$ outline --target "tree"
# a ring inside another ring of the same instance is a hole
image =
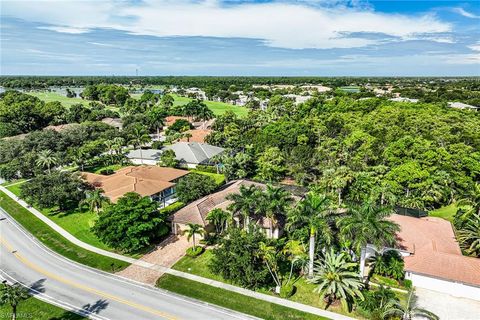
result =
[[[258,231],[250,232],[246,232],[237,228],[229,228],[225,237],[222,238],[218,247],[212,250],[213,256],[208,268],[215,274],[220,275],[224,279],[247,288],[254,289],[263,286],[269,282],[268,277],[269,273],[264,264],[261,257],[258,256],[259,245],[266,240],[264,235]]]
[[[280,187],[275,187],[271,185],[267,185],[267,187],[265,191],[261,193],[261,196],[258,205],[258,210],[261,215],[265,215],[270,221],[270,235],[273,236],[274,227],[277,227],[278,223],[280,217],[286,216],[286,211],[293,200],[290,194],[284,189]]]
[[[38,157],[36,163],[39,167],[45,168],[45,166],[50,174],[51,168],[51,167],[57,164],[58,163],[58,159],[54,156],[51,150],[43,150],[38,153]]]
[[[206,219],[208,221],[214,225],[216,234],[222,234],[224,231],[228,220],[230,216],[229,213],[219,208],[215,208],[207,214]]]
[[[377,320],[385,320],[391,318],[385,314],[388,310],[391,310],[394,304],[398,299],[395,294],[392,290],[381,285],[377,290],[370,290],[362,292],[364,296],[364,301],[359,301],[358,306],[359,308],[368,312],[368,319]]]
[[[262,190],[260,188],[252,184],[247,187],[244,185],[240,185],[239,193],[234,193],[227,195],[227,200],[234,201],[228,206],[228,210],[231,211],[234,216],[240,214],[243,218],[243,224],[245,229],[247,229],[249,222],[249,218],[255,213],[258,196]]]
[[[399,316],[403,320],[410,320],[417,316],[425,318],[432,320],[437,320],[440,318],[433,313],[427,310],[416,307],[416,297],[413,289],[410,289],[407,300],[404,302],[396,301],[392,301],[390,307],[384,313],[385,316]]]
[[[12,320],[15,320],[17,317],[17,309],[18,305],[21,301],[29,298],[28,290],[21,285],[20,283],[16,283],[12,285],[8,285],[4,280],[0,292],[0,305],[7,304],[11,306],[12,310]]]
[[[166,167],[173,167],[173,168],[177,167],[178,163],[178,160],[176,159],[176,155],[174,151],[175,150],[168,149],[163,151],[162,152],[160,156],[160,161],[157,163],[161,166]]]
[[[323,259],[316,261],[314,271],[315,272],[313,278],[308,280],[308,282],[319,285],[314,290],[314,292],[319,293],[322,297],[327,299],[326,310],[335,300],[340,300],[342,305],[345,310],[350,310],[350,309],[355,298],[364,299],[361,291],[360,291],[363,285],[356,271],[351,271],[358,265],[347,261],[347,257],[344,252],[336,253],[331,249],[326,252]]]
[[[311,192],[306,195],[306,198],[300,201],[294,209],[289,211],[287,218],[287,229],[295,234],[303,229],[308,232],[309,238],[309,277],[313,277],[313,268],[314,261],[316,236],[321,235],[324,245],[329,245],[333,242],[334,236],[334,213],[331,208],[330,199],[323,195]]]
[[[50,173],[38,175],[26,183],[21,185],[21,197],[26,199],[42,208],[52,208],[57,206],[59,210],[65,210],[75,208],[77,208],[79,204],[84,198],[87,187],[78,174],[73,174],[69,172],[59,171],[54,171]]]
[[[276,286],[276,292],[280,292],[279,291],[282,285],[282,280],[280,275],[279,264],[279,256],[280,252],[275,249],[277,248],[260,241],[258,250],[256,254],[260,257],[265,264]]]
[[[216,185],[215,181],[212,177],[200,174],[195,173],[191,173],[179,179],[176,188],[176,193],[179,200],[184,203],[188,203],[201,197],[211,193],[216,189]]]
[[[166,94],[161,98],[160,105],[164,107],[167,111],[167,113],[169,109],[173,107],[174,102],[174,98],[170,95],[168,94]]]
[[[192,237],[193,243],[193,251],[195,251],[196,247],[195,235],[199,235],[200,236],[204,234],[204,231],[202,226],[198,224],[188,223],[185,232],[187,234],[187,238],[188,242]]]
[[[189,142],[189,141],[192,136],[193,135],[189,132],[185,132],[184,134],[183,132],[183,137],[187,139],[187,142]]]
[[[103,192],[105,192],[101,189],[94,189],[96,190],[86,192],[86,199],[82,200],[81,204],[87,204],[89,208],[89,210],[98,214],[98,213],[102,207],[110,202],[108,198],[104,196]]]
[[[305,252],[305,249],[303,245],[300,241],[296,240],[289,240],[285,245],[283,248],[283,253],[287,258],[290,262],[290,270],[288,278],[286,284],[288,285],[290,282],[292,278],[294,267],[297,264],[302,264],[305,259],[307,256]]]
[[[258,169],[257,174],[259,178],[266,181],[271,182],[279,181],[282,176],[286,170],[284,166],[284,158],[279,148],[275,147],[272,147],[265,150],[257,160]]]
[[[105,208],[102,214],[92,229],[102,242],[114,248],[124,252],[134,252],[146,247],[156,240],[168,233],[168,229],[166,220],[166,216],[158,211],[158,204],[147,197],[141,197],[138,193],[130,192],[118,199],[117,203]]]
[[[458,239],[462,248],[464,249],[466,253],[475,257],[480,258],[480,214],[473,214],[465,223],[462,229],[458,230]]]
[[[156,129],[157,137],[158,140],[160,136],[160,128],[165,124],[165,120],[166,114],[165,109],[160,107],[154,107],[148,111],[147,116],[151,127]]]
[[[392,213],[392,209],[388,207],[375,206],[369,203],[361,205],[355,205],[348,208],[347,214],[339,219],[337,224],[343,239],[351,242],[354,250],[358,253],[368,244],[372,244],[379,248],[386,246],[393,246],[396,242],[396,233],[400,231],[400,227],[395,223],[387,219]]]
[[[151,139],[147,132],[144,128],[139,125],[135,126],[134,126],[130,134],[130,143],[132,143],[136,149],[137,148],[139,147],[140,153],[141,162],[143,165],[142,146],[143,145],[151,141]]]

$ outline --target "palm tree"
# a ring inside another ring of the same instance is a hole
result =
[[[460,243],[462,248],[469,254],[473,256],[480,257],[480,214],[473,214],[466,222],[461,230],[458,231],[458,239]]]
[[[103,206],[104,204],[108,204],[109,203],[109,199],[102,193],[105,192],[101,189],[96,189],[92,191],[87,191],[86,198],[81,202],[82,206],[83,204],[87,204],[89,206],[89,210],[98,214],[98,213]]]
[[[135,148],[139,147],[141,162],[143,164],[142,148],[140,147],[146,143],[152,140],[146,131],[142,126],[136,126],[132,129],[130,143],[132,143],[133,144]]]
[[[266,264],[267,268],[271,275],[276,285],[277,293],[281,285],[281,281],[279,273],[278,258],[278,253],[274,247],[267,245],[263,242],[260,242],[257,254],[264,262]]]
[[[187,142],[189,142],[191,137],[192,137],[192,134],[189,132],[185,132],[184,134],[183,132],[183,137],[187,139]]]
[[[51,150],[43,150],[38,153],[37,161],[36,159],[36,165],[37,165],[43,168],[47,167],[48,172],[52,171],[51,170],[51,167],[58,163],[58,159],[54,156]]]
[[[305,261],[305,257],[307,256],[305,252],[305,249],[303,245],[300,241],[296,240],[289,240],[285,245],[283,249],[283,253],[287,258],[290,262],[290,269],[289,276],[286,283],[288,285],[292,277],[293,273],[293,269],[295,264],[301,264],[301,262]]]
[[[279,217],[284,216],[287,208],[293,200],[289,193],[284,189],[280,187],[275,187],[271,185],[267,185],[266,190],[262,194],[258,208],[261,214],[266,216],[270,221],[270,236],[273,237],[273,230],[278,224]]]
[[[166,113],[164,109],[160,107],[155,107],[149,111],[147,115],[148,117],[149,123],[152,127],[156,129],[157,137],[158,140],[160,136],[160,128],[164,127]]]
[[[314,290],[314,292],[319,293],[322,297],[327,299],[326,310],[335,300],[340,300],[344,309],[349,310],[352,303],[355,298],[364,299],[363,295],[360,290],[363,286],[361,280],[356,272],[351,270],[357,265],[356,263],[348,262],[346,254],[343,252],[337,254],[332,249],[326,252],[324,258],[316,262],[315,267],[315,272],[313,278],[308,280],[308,282],[319,285]]]
[[[329,246],[332,242],[334,237],[334,221],[333,223],[334,214],[330,206],[330,199],[325,196],[310,191],[302,201],[300,201],[294,209],[290,211],[287,217],[287,229],[294,232],[308,227],[309,237],[309,259],[310,257],[308,276],[313,277],[313,270],[316,236],[320,234],[324,243]]]
[[[28,292],[21,284],[17,283],[13,284],[14,285],[9,285],[4,281],[1,288],[0,293],[0,305],[7,304],[11,306],[12,310],[12,320],[15,320],[17,316],[17,307],[20,301],[30,298]]]
[[[459,219],[463,221],[466,221],[471,215],[476,214],[480,216],[480,183],[475,183],[474,187],[471,190],[468,196],[465,198],[458,201],[458,206],[462,206],[466,208],[463,210],[463,214],[460,215]]]
[[[196,118],[201,120],[203,123],[203,128],[205,128],[206,121],[207,121],[214,118],[215,115],[214,114],[212,110],[208,108],[208,106],[204,104],[206,103],[200,102],[196,111]]]
[[[206,219],[208,221],[214,225],[217,234],[222,234],[225,229],[225,227],[230,215],[225,211],[219,208],[215,208],[207,214]]]
[[[108,153],[110,157],[110,163],[113,164],[114,162],[114,154],[113,156],[114,147],[115,143],[114,140],[109,139],[109,140],[104,141],[104,143],[107,149]]]
[[[348,210],[347,215],[338,220],[337,225],[343,238],[351,241],[353,249],[358,253],[369,243],[374,245],[378,248],[385,246],[393,246],[396,241],[396,234],[401,228],[395,223],[386,218],[392,214],[392,209],[386,207],[376,206],[369,203],[359,206],[351,206]]]
[[[198,224],[188,223],[187,225],[188,229],[184,231],[187,235],[187,240],[189,241],[192,237],[193,243],[193,250],[194,252],[196,248],[196,244],[195,235],[202,235],[204,234],[204,230],[202,226]]]
[[[228,206],[228,210],[232,212],[233,215],[240,213],[243,217],[244,228],[247,229],[249,223],[249,219],[251,215],[255,212],[255,207],[257,204],[257,196],[260,192],[260,188],[253,185],[246,187],[242,184],[239,189],[240,193],[235,193],[227,195],[227,199],[234,202]]]
[[[427,310],[416,307],[416,297],[413,289],[410,289],[407,300],[403,303],[398,301],[391,300],[388,307],[384,313],[384,317],[393,316],[399,316],[403,320],[410,320],[418,316],[432,320],[437,320],[440,318],[433,313]]]

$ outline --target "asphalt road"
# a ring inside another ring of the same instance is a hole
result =
[[[252,319],[251,317],[174,294],[143,285],[112,275],[86,267],[63,258],[47,249],[23,230],[0,208],[0,276],[9,280],[18,281],[38,292],[38,296],[55,304],[70,307],[97,319],[127,320],[166,319]]]

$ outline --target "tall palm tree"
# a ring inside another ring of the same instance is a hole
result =
[[[331,244],[334,238],[334,217],[335,213],[331,210],[331,206],[330,199],[323,195],[312,192],[309,192],[303,200],[299,202],[295,208],[288,213],[287,218],[287,229],[294,232],[308,227],[309,239],[309,267],[308,276],[312,278],[313,274],[316,236],[320,234],[324,243],[327,245]]]
[[[141,126],[135,126],[132,130],[131,134],[130,143],[132,143],[133,144],[135,148],[139,147],[140,153],[141,163],[143,164],[142,146],[146,143],[151,141],[151,139],[146,130]]]
[[[263,242],[260,242],[257,254],[263,261],[266,264],[267,268],[271,275],[277,287],[277,292],[281,285],[281,279],[279,273],[278,257],[278,253],[274,247],[268,245]]]
[[[473,256],[480,257],[480,214],[473,214],[466,222],[463,227],[457,232],[458,236],[458,239],[460,243],[462,248],[469,254]]]
[[[410,320],[418,316],[432,320],[439,320],[439,317],[433,313],[427,310],[416,307],[416,297],[413,289],[410,289],[407,300],[404,302],[396,301],[392,300],[384,313],[384,317],[393,316],[399,316],[403,320]]]
[[[230,215],[225,211],[219,208],[215,208],[207,214],[206,219],[208,221],[214,225],[216,233],[219,234],[223,233],[224,230]]]
[[[359,206],[351,206],[346,215],[338,220],[337,225],[340,230],[342,238],[350,240],[353,248],[358,253],[369,243],[374,245],[378,248],[385,246],[393,246],[396,241],[396,234],[401,228],[395,223],[386,218],[393,213],[391,208],[372,205],[371,203],[367,203]]]
[[[203,128],[205,128],[206,121],[207,121],[214,118],[215,115],[214,114],[212,110],[208,108],[208,107],[205,103],[201,102],[200,102],[198,106],[198,108],[196,112],[196,118],[202,121],[203,123]]]
[[[157,139],[159,139],[160,135],[160,128],[164,127],[166,114],[164,108],[159,107],[155,107],[150,110],[147,115],[148,117],[149,123],[152,127],[156,129]]]
[[[110,160],[110,164],[113,164],[114,162],[114,156],[113,151],[114,153],[114,147],[115,143],[114,140],[110,139],[109,139],[105,141],[104,142],[104,143],[107,149],[107,151],[109,155]]]
[[[283,253],[287,258],[290,262],[290,269],[289,276],[286,283],[287,284],[290,282],[293,274],[293,269],[295,265],[296,264],[300,264],[301,260],[302,262],[306,256],[305,249],[303,245],[300,241],[296,240],[289,240],[285,245],[283,249]]]
[[[319,285],[314,290],[314,292],[319,293],[323,298],[327,300],[326,310],[330,304],[337,300],[340,300],[342,305],[345,310],[349,310],[352,303],[355,298],[364,299],[363,295],[360,290],[363,286],[363,284],[358,276],[358,273],[351,270],[358,264],[347,261],[347,257],[344,252],[336,253],[332,249],[326,252],[324,258],[316,262],[315,267],[315,272],[313,278],[309,279],[308,282]]]
[[[260,188],[253,185],[246,187],[245,185],[241,185],[238,193],[229,194],[226,199],[234,202],[228,206],[228,210],[232,212],[233,215],[239,214],[243,216],[243,220],[244,228],[247,229],[249,222],[249,218],[254,214],[257,203],[258,194],[261,192]]]
[[[188,223],[187,226],[188,227],[185,231],[186,235],[187,233],[187,238],[188,242],[192,237],[193,243],[193,249],[195,252],[196,246],[196,241],[195,236],[198,235],[202,235],[204,234],[204,230],[202,226],[198,224]]]
[[[21,285],[22,284],[16,283],[12,285],[9,285],[4,281],[0,290],[0,305],[7,304],[11,306],[12,310],[12,320],[15,320],[17,317],[17,307],[20,302],[25,299],[29,298],[28,290]]]
[[[273,233],[274,227],[277,227],[279,218],[286,215],[286,211],[288,207],[293,200],[289,193],[284,189],[280,187],[275,187],[271,185],[267,185],[266,190],[262,194],[258,208],[261,215],[265,215],[270,221],[270,236],[273,237]]]
[[[101,189],[96,189],[92,191],[87,191],[86,196],[86,198],[81,202],[82,206],[83,204],[87,204],[89,206],[89,210],[98,214],[98,213],[102,207],[110,202],[108,198],[102,193],[105,192]]]
[[[51,167],[57,164],[58,162],[58,158],[56,158],[51,150],[43,150],[38,153],[37,161],[36,159],[36,165],[40,166],[40,167],[44,168],[46,167],[49,173],[51,171]]]

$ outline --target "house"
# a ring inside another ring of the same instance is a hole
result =
[[[121,118],[114,118],[106,117],[108,118],[104,118],[100,121],[102,122],[116,128],[120,130],[122,130],[123,126],[123,123]]]
[[[192,142],[178,142],[172,145],[166,146],[161,150],[172,150],[175,152],[176,158],[181,164],[189,168],[194,168],[198,165],[207,165],[211,164],[211,159],[216,156],[224,152],[224,148],[218,147],[204,143]]]
[[[470,105],[458,102],[448,102],[448,107],[458,109],[465,110],[471,110],[475,111],[479,108],[471,105]]]
[[[189,138],[183,138],[179,140],[182,142],[193,142],[204,143],[206,138],[211,132],[212,134],[212,130],[208,129],[192,129],[194,130],[189,130],[183,133],[185,134],[189,134],[192,136]]]
[[[129,151],[129,152],[126,156],[133,164],[140,165],[156,165],[160,158],[162,151],[157,149],[136,149]]]
[[[76,123],[71,123],[67,124],[55,125],[50,125],[42,129],[45,130],[52,130],[57,132],[61,132],[67,129],[71,128],[80,127],[80,124]]]
[[[389,99],[390,101],[399,102],[405,102],[416,103],[420,100],[416,99],[414,99],[402,97],[398,97]]]
[[[231,183],[221,190],[191,203],[173,214],[170,218],[172,225],[172,232],[175,234],[180,234],[187,228],[187,224],[190,223],[199,224],[207,230],[213,230],[213,228],[206,219],[208,213],[214,209],[219,208],[225,211],[232,202],[233,201],[227,200],[227,196],[231,194],[240,193],[240,187],[254,185],[263,189],[267,187],[263,184],[245,180],[238,180]],[[278,225],[271,226],[272,220],[264,217],[263,219],[253,220],[266,233],[267,237],[274,238],[278,238],[282,232],[283,221],[280,221]],[[273,235],[270,231],[271,227],[273,228]],[[237,217],[235,221],[239,222]]]
[[[401,229],[397,236],[397,249],[404,258],[405,268],[405,278],[411,280],[414,286],[441,292],[460,297],[480,300],[480,259],[472,257],[463,256],[450,222],[440,218],[432,217],[419,218],[395,214],[388,218],[399,225]]]
[[[175,185],[178,179],[188,174],[188,171],[177,169],[143,165],[145,166],[131,166],[123,168],[110,175],[103,175],[85,172],[81,174],[83,179],[96,188],[101,188],[104,192],[105,196],[109,198],[111,202],[115,203],[121,197],[126,193],[131,192],[135,192],[143,197],[147,196],[159,203],[159,207],[165,207],[177,201],[175,194]]]

